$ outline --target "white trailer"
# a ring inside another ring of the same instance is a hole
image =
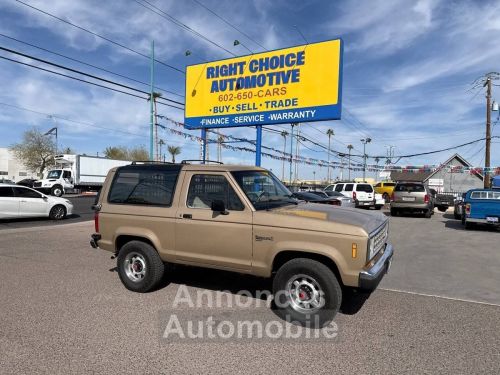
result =
[[[54,157],[56,166],[45,173],[43,179],[39,180],[34,183],[34,188],[45,193],[56,196],[60,196],[66,192],[75,192],[91,190],[100,190],[107,174],[110,169],[119,166],[131,164],[131,161],[110,159],[103,157],[98,157],[82,155],[62,154]]]

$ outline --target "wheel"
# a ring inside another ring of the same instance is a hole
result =
[[[432,210],[431,209],[427,209],[429,210],[425,211],[424,216],[426,218],[431,218],[432,214]]]
[[[142,293],[152,290],[159,282],[162,278],[164,273],[164,264],[157,252],[152,246],[144,242],[138,241],[130,241],[123,246],[119,251],[117,259],[117,266],[120,279],[126,288],[132,291]]]
[[[475,228],[475,223],[467,222],[466,220],[465,225],[465,229],[467,230],[471,230]]]
[[[381,210],[383,206],[381,205],[376,205],[375,208],[377,210]]]
[[[461,222],[463,226],[464,225],[466,224],[465,215],[462,214],[461,218]]]
[[[383,193],[383,194],[382,196],[386,203],[388,203],[390,200],[390,198],[388,194],[387,193]]]
[[[454,214],[454,218],[457,220],[460,220],[461,218],[461,216],[455,212]]]
[[[61,197],[63,194],[63,190],[61,186],[57,185],[56,185],[52,187],[51,191],[51,195],[58,197]]]
[[[56,205],[50,209],[49,218],[53,220],[60,220],[65,218],[66,216],[66,208],[62,205]]]
[[[280,267],[273,281],[273,286],[274,302],[277,309],[276,313],[285,320],[297,322],[303,325],[311,327],[321,327],[333,320],[341,305],[342,297],[342,291],[338,280],[333,272],[324,264],[314,260],[303,258],[298,258],[289,261]]]
[[[391,208],[390,210],[391,216],[398,216],[398,212],[396,208]]]

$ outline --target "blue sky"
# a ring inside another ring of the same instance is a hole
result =
[[[343,82],[343,120],[304,124],[300,130],[307,136],[323,144],[327,144],[326,129],[334,128],[333,148],[347,153],[346,144],[354,144],[356,154],[362,153],[361,138],[373,138],[366,151],[370,155],[386,155],[386,145],[395,145],[395,155],[418,153],[448,147],[484,137],[485,107],[484,88],[473,88],[472,82],[487,72],[500,70],[500,1],[447,1],[441,0],[385,1],[220,1],[198,0],[268,49],[282,48],[303,43],[303,39],[293,26],[297,25],[309,43],[342,36],[345,44]],[[145,101],[0,60],[0,102],[10,106],[0,105],[0,148],[19,141],[23,131],[35,126],[45,132],[56,124],[59,128],[59,143],[82,153],[95,154],[112,145],[148,145],[149,105]],[[132,1],[56,0],[22,0],[28,3],[148,55],[151,40],[155,41],[157,59],[182,69],[189,64],[230,57],[228,53],[192,34]],[[149,61],[145,58],[35,11],[13,0],[3,0],[0,5],[0,33],[100,66],[134,79],[147,82],[149,78]],[[263,51],[261,47],[215,17],[194,1],[148,1],[211,40],[236,54],[248,54],[242,46],[232,46],[235,38],[255,52]],[[146,87],[41,51],[0,36],[0,46],[6,47],[147,90]],[[156,79],[158,86],[180,94],[184,93],[184,75],[157,64]],[[183,147],[180,158],[199,158],[199,145],[182,137],[160,130],[160,136],[166,143]],[[476,167],[484,163],[484,146],[483,141],[457,150]],[[453,151],[428,156],[402,159],[399,165],[434,164],[447,160]],[[223,162],[253,164],[254,154],[223,150]],[[300,165],[300,178],[326,177],[325,168]],[[311,150],[301,147],[301,155],[326,160],[327,154],[317,147],[306,143]],[[263,144],[280,149],[284,146],[282,136],[264,133]],[[256,136],[254,129],[225,129],[223,133],[251,139]],[[183,112],[173,108],[159,106],[159,113],[179,121],[183,121]],[[281,175],[281,162],[263,157],[263,165]],[[500,166],[499,140],[494,140],[492,146],[492,165]],[[19,58],[2,51],[0,55],[39,65],[27,58]],[[500,87],[493,86],[493,97],[500,101]],[[77,122],[50,119],[45,114],[51,114]],[[182,101],[182,97],[166,93],[166,97]],[[494,127],[493,134],[500,135],[499,125]],[[288,125],[279,125],[276,130],[289,129]],[[12,106],[22,107],[39,113],[20,110]],[[210,151],[215,158],[216,151],[213,145]],[[499,114],[493,112],[493,124]],[[193,54],[184,56],[188,48]]]

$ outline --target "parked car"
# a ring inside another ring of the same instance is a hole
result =
[[[341,204],[340,200],[326,196],[321,196],[313,192],[309,192],[301,191],[302,192],[297,192],[292,194],[292,197],[296,199],[301,200],[312,203],[328,204],[332,205],[336,205],[340,206]]]
[[[463,193],[461,197],[454,200],[454,218],[458,220],[461,220],[463,216],[465,211],[464,208],[464,201],[466,194],[467,193]]]
[[[395,187],[391,197],[391,201],[390,205],[391,215],[395,216],[404,211],[425,213],[424,214],[426,218],[430,218],[434,211],[434,201],[431,193],[427,187],[421,182],[398,182]]]
[[[437,209],[442,212],[446,212],[449,207],[454,205],[454,196],[451,194],[445,194],[439,193],[434,189],[429,189],[434,199],[434,204]]]
[[[165,263],[176,263],[213,268],[271,278],[277,312],[282,318],[312,325],[317,321],[321,326],[332,320],[339,309],[344,296],[352,289],[373,291],[382,279],[390,266],[394,250],[387,241],[389,226],[387,217],[379,213],[337,208],[324,204],[312,204],[291,199],[291,193],[271,172],[259,167],[181,164],[136,164],[111,169],[105,181],[95,208],[95,233],[91,235],[90,246],[114,253],[117,259],[117,272],[125,288],[137,292],[148,292],[158,285],[165,271]]]
[[[326,194],[327,196],[332,197],[341,201],[341,206],[346,207],[354,208],[355,206],[355,202],[350,197],[346,196],[341,193],[333,191],[323,191],[322,193]]]
[[[73,210],[73,205],[69,200],[45,195],[33,189],[26,187],[13,184],[2,184],[0,187],[0,219],[26,218],[31,217],[48,217],[54,220],[59,220],[64,219],[67,215],[71,215]]]
[[[13,181],[9,179],[4,178],[0,178],[0,184],[14,184],[14,181]]]
[[[385,206],[386,202],[386,201],[382,194],[375,193],[375,209],[378,210],[382,209]]]
[[[374,186],[375,193],[381,194],[386,202],[389,203],[392,193],[396,184],[395,182],[379,182]]]
[[[498,227],[500,226],[500,190],[496,189],[472,189],[467,192],[464,200],[465,206],[465,215],[462,216],[462,222],[465,226],[466,229],[472,229],[477,224],[485,224]]]
[[[34,185],[35,181],[38,181],[35,179],[27,178],[29,179],[24,179],[17,182],[16,184],[19,185],[28,187],[32,188]]]
[[[327,191],[335,191],[340,193],[353,199],[356,207],[375,207],[375,199],[373,186],[367,183],[343,182],[327,186],[324,190]]]

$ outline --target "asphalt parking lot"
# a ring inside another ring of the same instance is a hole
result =
[[[377,291],[362,304],[357,298],[345,305],[336,319],[339,335],[335,340],[316,342],[288,341],[282,342],[256,341],[202,342],[170,342],[160,339],[164,328],[161,317],[173,311],[172,301],[183,284],[190,291],[256,289],[268,287],[268,281],[228,273],[180,267],[172,271],[158,290],[147,295],[128,292],[120,283],[109,253],[89,248],[88,240],[93,227],[92,222],[80,222],[62,226],[4,229],[0,237],[1,306],[0,313],[0,373],[162,373],[166,374],[227,373],[329,373],[451,373],[456,374],[497,373],[500,363],[500,268],[499,231],[466,231],[448,214],[437,213],[430,219],[411,217],[391,218],[391,239],[397,251],[391,270]],[[254,307],[248,312],[257,316],[272,314],[266,307]],[[225,312],[203,305],[202,313],[218,315]]]

